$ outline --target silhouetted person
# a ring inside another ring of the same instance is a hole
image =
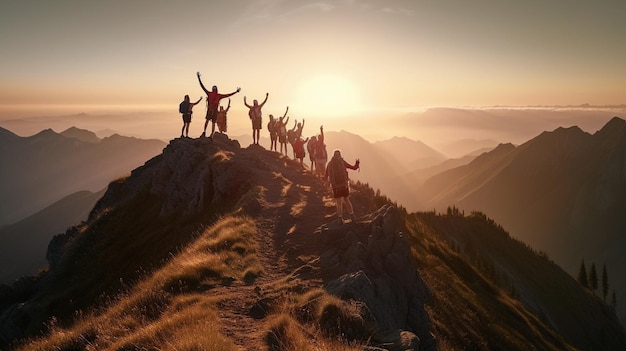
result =
[[[252,124],[253,144],[259,144],[260,132],[262,128],[262,113],[261,109],[267,101],[269,94],[270,93],[266,93],[265,99],[260,105],[256,99],[253,100],[253,105],[248,105],[246,100],[246,96],[244,96],[244,105],[249,108],[249,116],[251,120]]]
[[[294,141],[293,146],[295,157],[295,158],[299,160],[301,165],[303,165],[303,160],[305,156],[305,150],[304,145],[309,139],[310,138],[304,139],[303,138],[299,137]]]
[[[336,204],[338,219],[339,223],[343,223],[343,205],[344,203],[350,220],[354,222],[354,213],[352,205],[349,198],[350,194],[349,179],[347,169],[355,170],[359,168],[361,162],[357,159],[354,165],[350,165],[342,158],[340,150],[335,150],[333,156],[326,167],[325,178],[329,178],[333,194],[333,196],[336,200]]]
[[[293,159],[296,159],[295,152],[295,151],[293,148],[294,143],[296,139],[298,124],[297,120],[295,120],[294,123],[294,127],[291,129],[287,131],[287,140],[290,146],[291,145],[292,146],[293,154]]]
[[[180,108],[182,113],[183,125],[181,132],[181,139],[185,136],[188,137],[190,123],[192,118],[192,108],[202,100],[202,96],[195,102],[190,102],[190,98],[189,95],[185,95],[184,100],[181,104]]]
[[[235,92],[228,94],[220,94],[216,85],[212,86],[212,90],[208,91],[202,82],[200,76],[201,76],[200,72],[197,72],[197,76],[201,87],[207,95],[207,110],[206,119],[203,132],[201,137],[206,137],[206,130],[209,120],[212,120],[212,125],[211,138],[215,130],[218,109],[221,98],[229,97],[239,92],[242,90],[238,87]]]
[[[317,138],[317,141],[315,145],[315,161],[316,165],[315,167],[317,171],[320,178],[324,178],[324,173],[326,168],[326,164],[328,160],[326,148],[324,141],[324,137],[323,126],[320,126],[320,134]]]
[[[288,116],[285,120],[284,117],[280,117],[277,123],[278,134],[278,138],[280,145],[280,153],[283,154],[283,145],[284,147],[284,153],[287,157],[287,129],[286,127],[289,120]]]
[[[224,107],[220,105],[219,110],[217,114],[216,123],[218,127],[219,132],[222,133],[226,133],[227,131],[227,114],[230,108],[230,98],[229,98],[227,107],[225,110]]]
[[[277,151],[278,128],[278,120],[274,119],[273,115],[271,114],[268,116],[270,117],[270,121],[268,123],[267,127],[270,134],[270,138],[271,142],[270,151]],[[284,115],[281,119],[285,117],[287,115],[288,109],[288,105]]]
[[[317,141],[317,137],[315,136],[311,136],[307,144],[307,150],[309,154],[309,157],[311,164],[310,168],[311,172],[315,173],[315,150]]]

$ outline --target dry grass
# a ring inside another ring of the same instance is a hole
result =
[[[216,284],[225,278],[243,280],[246,275],[262,273],[262,269],[256,257],[256,245],[254,236],[257,232],[253,222],[248,218],[228,217],[218,221],[214,226],[206,230],[191,245],[174,257],[163,267],[139,283],[130,291],[93,313],[78,315],[73,325],[67,328],[61,328],[51,321],[49,335],[25,344],[20,350],[74,350],[140,350],[238,350],[233,342],[219,332],[219,322],[214,301],[210,294],[202,294],[194,291],[204,285]]]

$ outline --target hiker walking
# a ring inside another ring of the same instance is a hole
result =
[[[268,123],[267,127],[270,134],[270,138],[271,142],[270,151],[277,151],[277,144],[279,128],[278,127],[278,120],[273,118],[275,117],[271,114],[268,116],[270,117],[270,121]],[[287,115],[288,109],[288,105],[285,112],[285,113],[281,119],[282,119]]]
[[[200,72],[197,72],[197,77],[201,87],[207,95],[207,108],[206,119],[203,132],[201,137],[206,137],[206,131],[209,121],[212,121],[212,128],[210,138],[215,131],[215,127],[217,118],[218,108],[220,101],[223,98],[229,97],[239,92],[242,89],[238,87],[234,92],[227,94],[219,94],[217,86],[213,85],[211,91],[207,90],[203,84],[201,80],[201,76]]]
[[[278,138],[278,140],[280,144],[280,153],[283,154],[283,145],[284,147],[284,153],[287,157],[287,129],[286,127],[289,120],[289,116],[285,119],[284,120],[284,115],[282,118],[281,116],[277,122]]]
[[[202,96],[195,102],[191,102],[189,95],[185,95],[184,100],[180,103],[179,108],[179,112],[182,113],[183,125],[181,132],[181,139],[185,136],[188,137],[189,128],[192,117],[192,108],[202,100]]]
[[[265,99],[260,105],[256,99],[253,100],[253,105],[249,105],[246,100],[246,96],[244,96],[244,105],[249,108],[249,113],[248,113],[252,123],[253,144],[259,144],[260,131],[262,128],[262,113],[261,109],[267,101],[269,94],[270,93],[266,93]]]
[[[227,114],[229,110],[231,105],[230,104],[231,101],[229,97],[228,102],[228,104],[226,109],[224,109],[224,107],[220,105],[218,113],[217,112],[216,122],[219,132],[225,134],[227,131]]]
[[[326,164],[328,160],[327,152],[326,150],[326,146],[324,142],[324,135],[323,126],[320,126],[320,134],[317,138],[315,145],[315,167],[317,171],[320,178],[324,178],[324,173],[326,168]]]
[[[309,154],[309,158],[311,163],[310,169],[315,175],[315,150],[317,141],[317,137],[315,135],[310,137],[308,142],[307,145],[307,150]]]
[[[340,150],[335,150],[333,156],[326,167],[325,178],[329,178],[333,194],[333,196],[336,200],[336,205],[338,220],[343,224],[343,205],[344,203],[348,214],[348,219],[351,221],[355,221],[353,207],[349,198],[350,194],[349,179],[347,170],[348,168],[354,170],[358,169],[360,165],[360,161],[357,159],[354,165],[351,165],[342,158]]]

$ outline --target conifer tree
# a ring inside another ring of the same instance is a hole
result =
[[[593,293],[595,294],[595,292],[598,288],[598,279],[596,271],[595,265],[592,261],[592,265],[590,269],[589,278],[589,285]]]
[[[607,270],[606,269],[606,264],[603,265],[602,278],[602,289],[603,301],[606,302],[606,300],[608,293],[609,287]]]
[[[611,301],[611,305],[614,307],[612,308],[616,308],[617,302],[615,291],[614,289],[612,292]]]
[[[581,266],[580,267],[577,279],[578,281],[581,285],[582,286],[586,288],[589,288],[589,284],[588,282],[586,269],[584,261],[584,258],[581,262]]]

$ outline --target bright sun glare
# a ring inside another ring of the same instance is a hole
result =
[[[358,94],[354,84],[344,78],[334,75],[325,74],[312,77],[302,82],[299,86],[296,92],[296,97],[297,105],[306,111],[307,114],[318,116],[345,116],[355,114],[359,109]]]

